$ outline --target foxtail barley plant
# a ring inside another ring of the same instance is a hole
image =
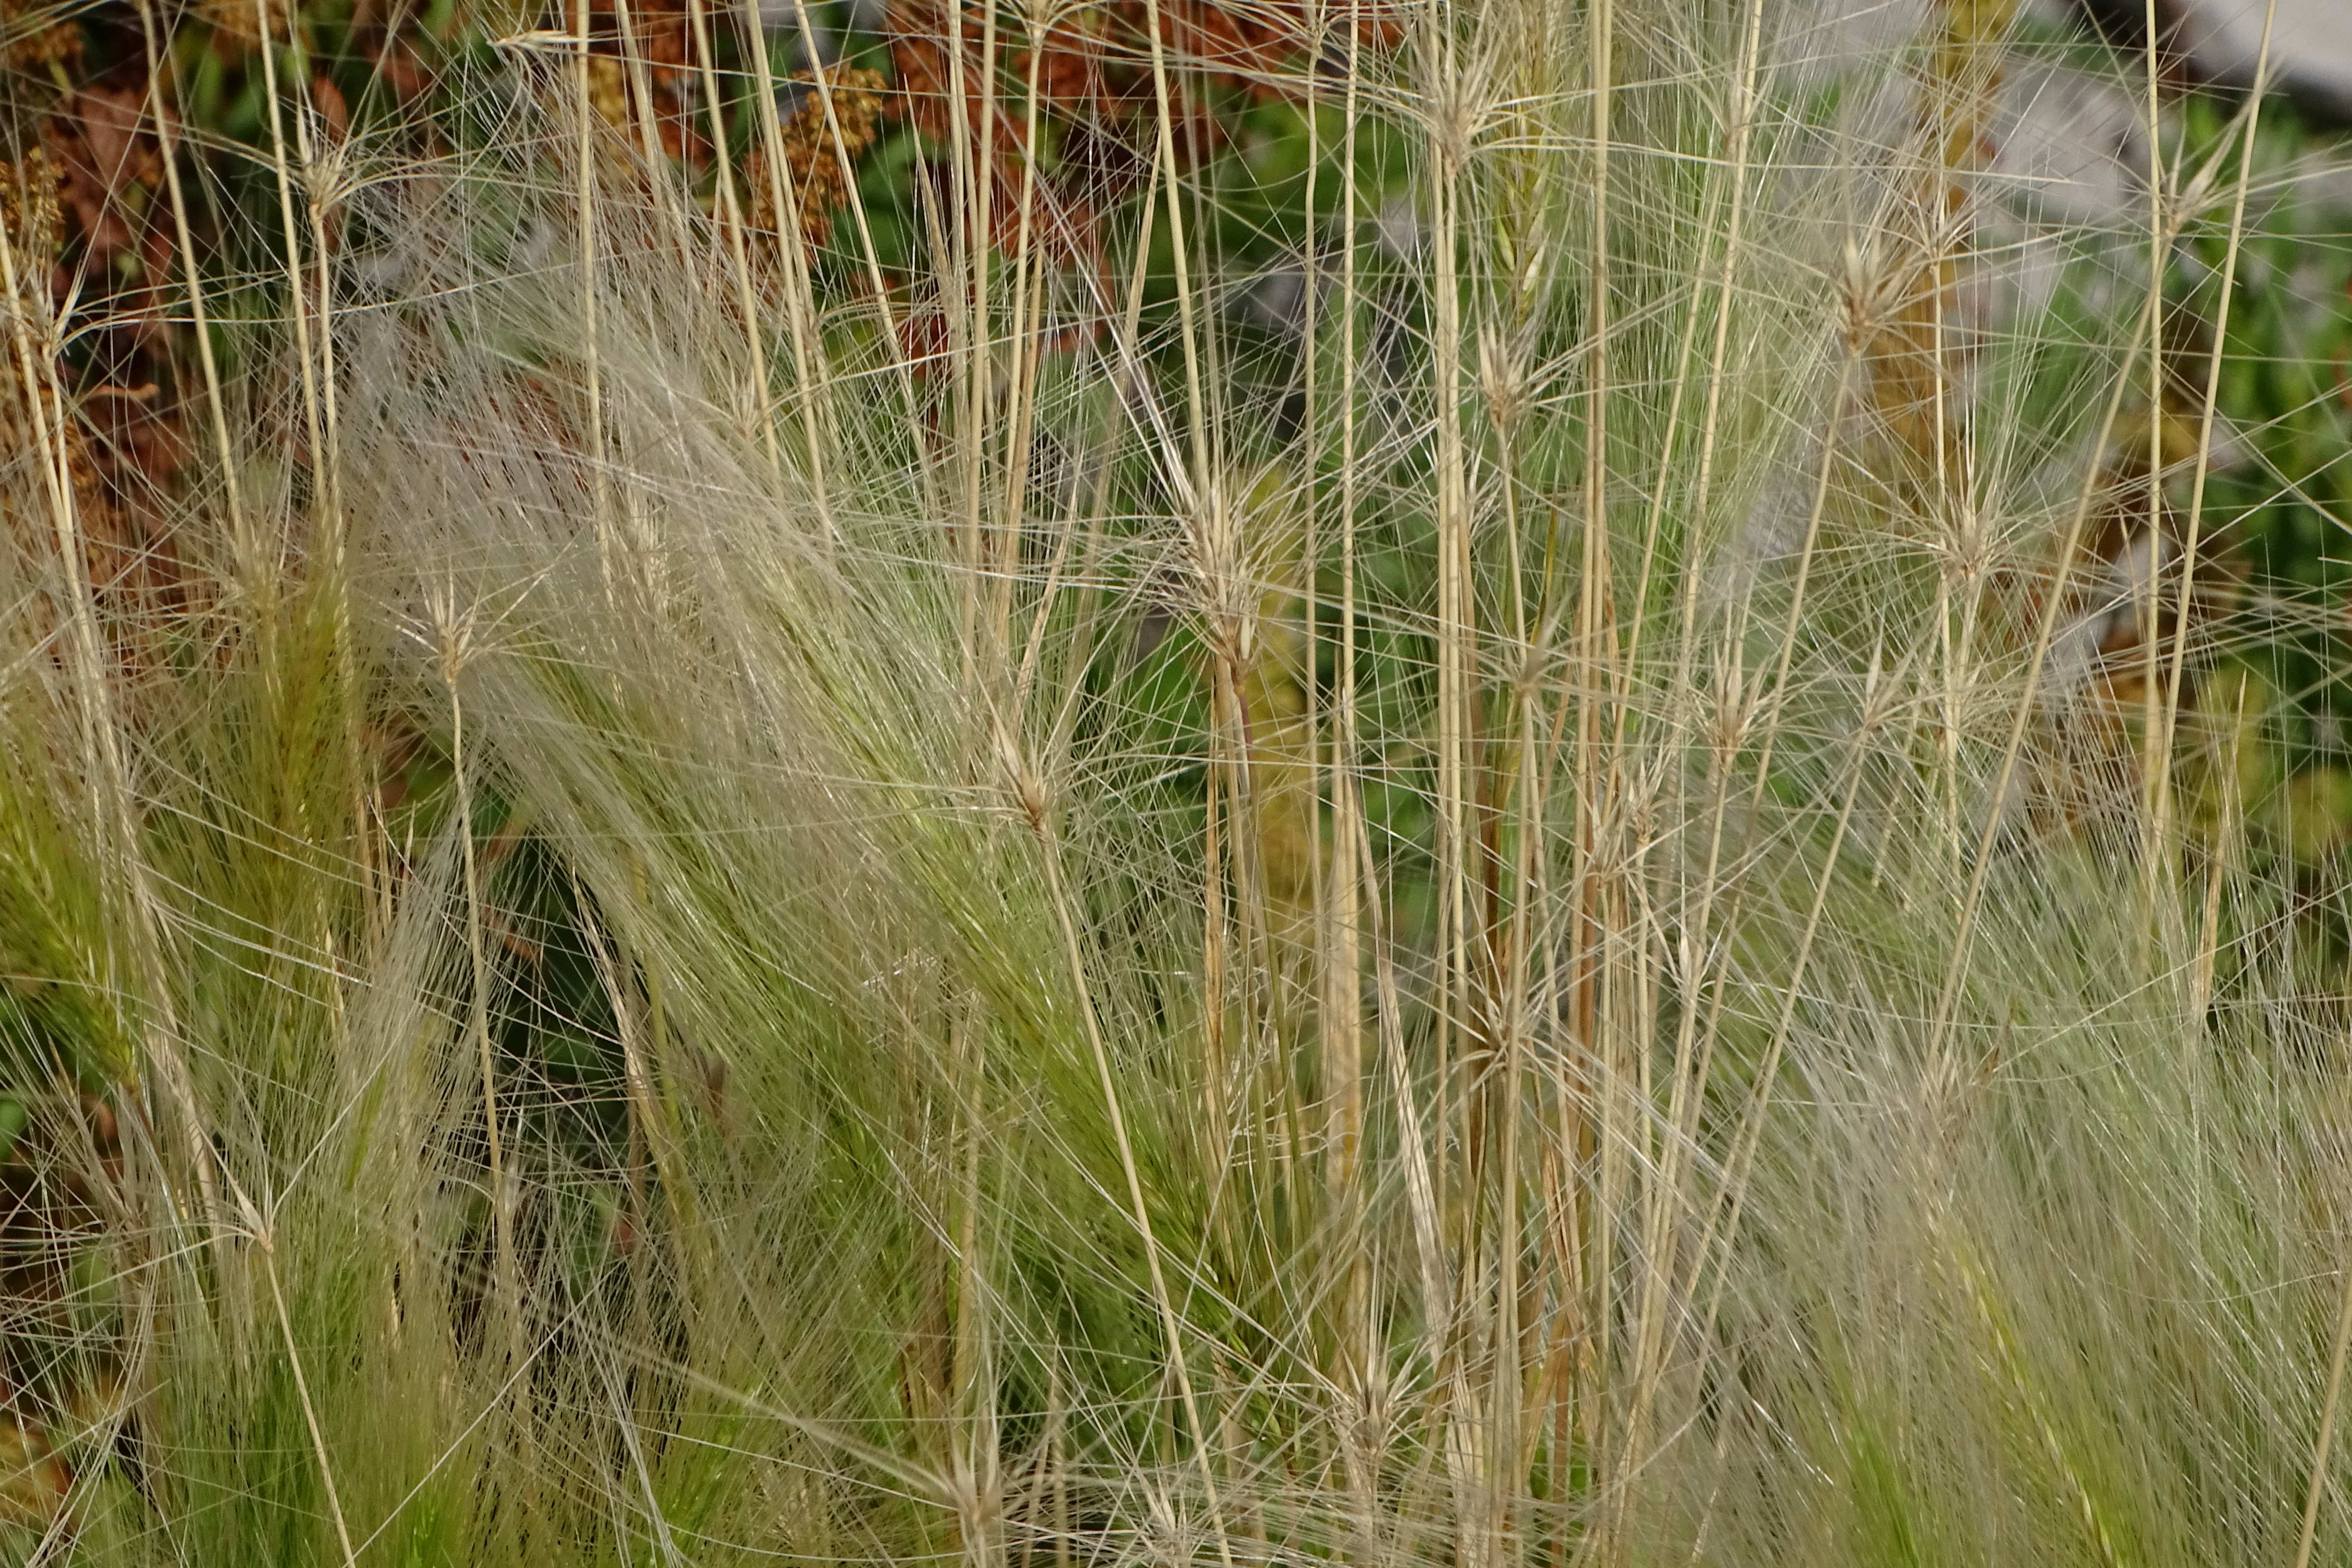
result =
[[[38,154],[18,153],[5,214],[5,658],[0,658],[0,1015],[14,1085],[0,1502],[10,1560],[99,1563],[1276,1564],[2307,1563],[2352,1551],[2352,1442],[2342,1437],[2352,1167],[2341,1019],[2297,924],[2322,890],[2248,826],[2274,793],[2246,613],[2224,613],[2214,408],[2231,341],[2168,280],[2192,247],[2228,300],[2255,226],[2293,187],[2258,164],[2259,94],[2191,138],[2145,58],[2074,60],[2143,126],[2136,207],[2117,222],[2060,221],[2004,142],[2059,45],[2008,0],[1940,0],[1862,16],[1831,0],[982,2],[786,18],[772,57],[753,8],[689,4],[676,60],[651,63],[625,6],[497,17],[432,122],[343,133],[278,46],[243,207],[179,171],[181,68],[157,68],[142,121],[160,138],[189,455],[139,544],[97,485]],[[887,120],[920,154],[886,180],[859,172]],[[150,58],[174,59],[175,17],[141,6]],[[845,17],[892,47],[818,48]]]

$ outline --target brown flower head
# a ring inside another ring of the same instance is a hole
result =
[[[882,77],[877,71],[860,68],[835,68],[824,74],[841,138],[836,149],[814,72],[803,70],[790,79],[803,89],[792,112],[782,123],[781,145],[786,180],[786,197],[796,206],[802,237],[809,247],[823,246],[831,237],[834,214],[848,198],[848,169],[877,140],[882,121]],[[775,183],[764,151],[752,158],[747,170],[752,226],[770,232],[778,231]]]

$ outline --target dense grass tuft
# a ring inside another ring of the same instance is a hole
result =
[[[593,107],[588,60],[521,35],[460,64],[457,131],[428,145],[281,140],[282,228],[248,237],[307,282],[290,316],[218,328],[164,592],[95,567],[48,301],[11,285],[0,784],[0,1029],[16,1084],[6,1356],[5,1551],[95,1563],[1166,1562],[2281,1564],[2352,1550],[2341,1415],[2351,1161],[2338,1012],[2312,984],[2311,879],[2271,833],[2256,606],[2217,611],[2209,367],[2168,275],[2189,246],[2231,298],[2256,174],[2252,103],[2188,135],[2166,109],[2145,222],[2064,226],[1999,162],[2012,83],[2038,37],[1999,0],[1937,0],[1901,26],[1757,0],[1496,0],[1423,8],[1276,7],[1241,123],[1283,133],[1204,151],[1180,107],[1236,75],[1148,4],[1133,16],[1146,178],[1076,218],[1055,156],[1004,163],[1043,9],[967,18],[976,120],[947,116],[906,205],[789,222],[816,120],[740,116],[751,158],[698,196]],[[2137,61],[2091,61],[2155,114]]]

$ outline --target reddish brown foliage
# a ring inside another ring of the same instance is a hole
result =
[[[987,59],[985,16],[971,0],[893,0],[886,15],[888,43],[898,82],[891,110],[940,147],[953,146],[960,118],[976,158],[985,145],[989,166],[982,182],[995,242],[1013,241],[1021,224],[1024,188],[1043,209],[1029,216],[1032,237],[1075,264],[1097,258],[1099,215],[1140,188],[1157,154],[1160,95],[1163,84],[1179,170],[1195,165],[1223,145],[1238,102],[1302,95],[1323,64],[1302,69],[1317,42],[1303,0],[1244,5],[1231,0],[1106,0],[1065,10],[1034,40],[1015,19],[998,17],[997,59]],[[1364,43],[1391,47],[1402,36],[1402,11],[1392,0],[1374,0],[1349,12]],[[1055,174],[1030,186],[1028,93],[1034,77],[1041,135],[1053,146]],[[1345,37],[1347,19],[1326,18],[1325,53]],[[1161,71],[1153,68],[1155,11]]]

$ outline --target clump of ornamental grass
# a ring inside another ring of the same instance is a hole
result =
[[[1301,64],[1264,82],[1296,162],[1203,158],[1158,89],[1157,163],[1097,269],[1062,266],[1043,162],[1009,198],[990,139],[1024,109],[1017,38],[1055,18],[984,12],[942,47],[984,100],[916,195],[927,245],[911,285],[865,254],[858,183],[815,252],[772,144],[766,197],[681,191],[591,103],[584,61],[519,35],[468,85],[485,134],[400,165],[288,146],[285,248],[328,280],[194,384],[212,463],[182,499],[166,602],[91,578],[72,470],[74,403],[40,300],[12,293],[5,687],[0,687],[0,1016],[29,1110],[8,1176],[44,1227],[9,1269],[10,1551],[94,1562],[1800,1563],[2305,1561],[2342,1551],[2345,1123],[2335,1031],[2279,935],[2296,889],[2246,847],[2242,716],[2212,621],[2189,613],[2210,426],[2175,484],[2117,454],[2161,386],[2166,247],[2186,231],[2237,252],[2244,164],[2158,168],[2147,231],[2023,230],[1993,162],[2014,17],[1992,0],[1949,0],[1875,42],[1760,0],[1521,0],[1415,12],[1392,36],[1335,3],[1269,9]],[[1164,85],[1200,69],[1147,5],[1143,68]],[[2158,573],[2095,547],[2145,531]]]

